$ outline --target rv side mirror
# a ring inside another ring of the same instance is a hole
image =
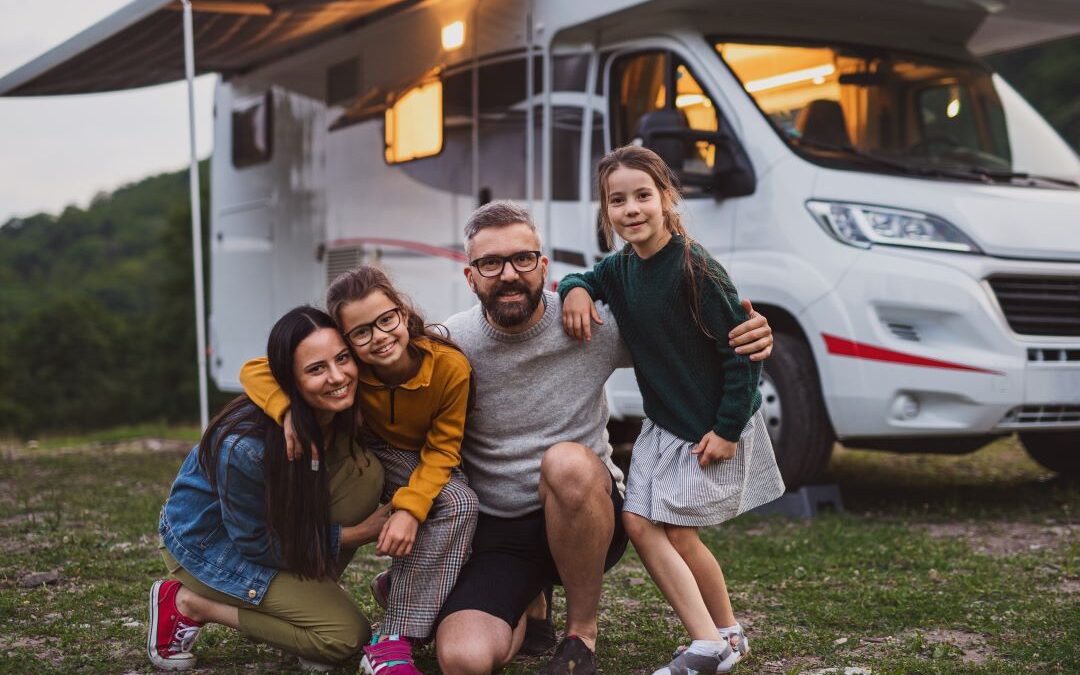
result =
[[[726,134],[719,134],[720,138],[715,144],[714,166],[712,175],[713,183],[713,194],[718,199],[728,197],[746,196],[754,193],[756,186],[756,178],[753,168],[747,155],[739,143]]]
[[[752,194],[756,188],[756,178],[748,158],[738,142],[722,131],[707,131],[690,129],[683,127],[662,127],[647,130],[642,133],[641,139],[642,145],[657,152],[658,146],[662,148],[669,144],[657,143],[661,139],[679,139],[687,149],[694,143],[703,141],[712,144],[715,148],[714,163],[710,174],[691,173],[681,169],[682,163],[674,164],[661,154],[670,166],[679,166],[676,171],[683,185],[695,186],[705,188],[718,199]]]

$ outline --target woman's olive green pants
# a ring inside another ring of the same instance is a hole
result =
[[[183,568],[163,546],[161,552],[170,576],[198,595],[239,609],[239,630],[247,636],[309,660],[325,663],[338,663],[352,658],[371,637],[370,623],[347,593],[335,581],[303,579],[282,570],[276,574],[259,605],[253,605],[208,587]],[[344,452],[326,459],[331,476],[331,522],[349,524],[359,523],[377,508],[382,489],[383,473],[378,460],[368,453],[361,455],[357,449],[358,457],[356,462]],[[355,554],[355,549],[342,549],[339,560],[342,572]]]

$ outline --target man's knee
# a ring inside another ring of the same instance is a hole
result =
[[[590,449],[578,443],[565,442],[554,445],[545,452],[541,464],[541,499],[546,500],[550,495],[570,505],[582,504],[592,496],[599,494],[607,494],[610,490],[610,475],[595,453]]]
[[[465,611],[452,614],[442,621],[438,627],[435,641],[436,653],[441,672],[450,675],[466,675],[491,673],[509,661],[509,644],[498,637],[510,637],[510,631],[506,630],[506,636],[494,635],[500,631],[477,630],[478,626],[472,621],[479,612]]]

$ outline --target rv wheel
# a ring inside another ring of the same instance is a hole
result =
[[[762,396],[761,411],[768,427],[782,476],[789,490],[813,482],[825,471],[835,439],[824,405],[812,355],[809,348],[799,336],[785,332],[776,332],[772,354],[765,362],[759,386]]]
[[[1058,432],[1023,432],[1019,434],[1020,439],[1029,455],[1037,462],[1047,468],[1066,475],[1080,475],[1080,431],[1060,431]]]

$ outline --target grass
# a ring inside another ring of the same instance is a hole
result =
[[[830,668],[861,667],[876,673],[949,673],[1080,672],[1080,541],[1077,536],[1080,484],[1057,477],[1028,460],[1014,439],[1003,439],[969,456],[895,455],[838,449],[830,469],[842,490],[846,511],[803,521],[746,516],[703,535],[725,568],[738,616],[749,626],[754,655],[740,673],[798,673]],[[146,589],[163,571],[155,536],[157,513],[183,455],[174,444],[152,444],[158,451],[132,451],[132,436],[75,440],[76,451],[53,439],[32,452],[10,452],[0,464],[0,666],[0,673],[151,672],[144,653]],[[598,651],[603,673],[651,673],[686,636],[631,550],[605,580]],[[212,626],[198,644],[201,672],[296,671],[296,661],[228,630]],[[362,549],[344,580],[368,616],[380,615],[367,593],[366,581],[386,563]],[[59,571],[60,582],[24,589],[20,583],[28,573]],[[543,659],[520,659],[504,671],[510,674],[537,672]],[[417,658],[422,671],[438,672],[429,649]]]

